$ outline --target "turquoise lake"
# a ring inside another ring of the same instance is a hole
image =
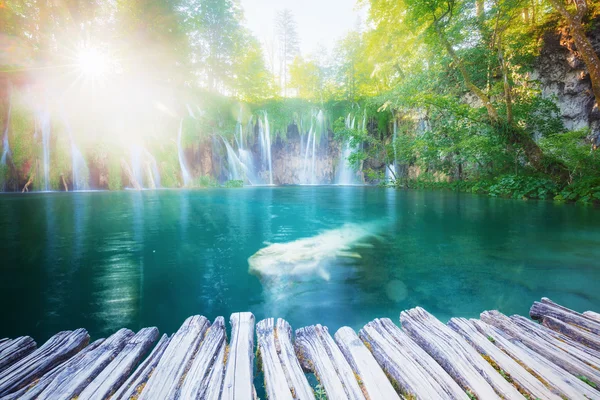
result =
[[[294,328],[319,323],[328,326],[332,333],[344,324],[357,329],[376,317],[388,317],[398,323],[399,311],[420,305],[445,322],[452,316],[476,317],[484,310],[497,309],[505,313],[526,315],[532,302],[544,296],[576,310],[600,310],[600,209],[543,202],[500,199],[437,191],[403,191],[372,187],[333,187],[308,186],[229,189],[19,194],[0,195],[0,295],[1,311],[0,337],[30,335],[40,342],[60,330],[85,327],[94,338],[103,337],[122,327],[134,329],[156,325],[162,332],[173,333],[189,315],[201,314],[211,319],[238,311],[252,311],[258,319],[283,316]],[[329,256],[324,262],[328,276],[312,272],[268,278],[249,273],[248,258],[271,243],[289,243],[302,238],[318,238],[325,231],[371,226],[378,223],[372,234],[346,250],[352,257]]]

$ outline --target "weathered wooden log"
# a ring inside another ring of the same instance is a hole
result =
[[[588,332],[577,327],[563,322],[552,317],[544,317],[542,321],[543,326],[565,335],[575,341],[595,350],[600,352],[600,336]]]
[[[175,399],[183,376],[188,370],[190,363],[198,348],[205,332],[210,324],[206,318],[202,316],[192,316],[187,319],[179,329],[172,337],[159,362],[143,389],[138,400],[169,399]]]
[[[559,305],[546,298],[542,298],[542,302],[534,302],[530,310],[530,315],[533,319],[542,321],[544,317],[553,317],[565,323],[573,325],[590,332],[596,335],[600,335],[600,324],[594,320],[586,317],[582,314],[576,312]]]
[[[127,329],[121,329],[107,339],[93,351],[89,352],[76,363],[71,365],[55,377],[52,381],[37,397],[38,400],[70,399],[79,395],[85,388],[117,355],[123,348],[133,335],[133,332]]]
[[[206,389],[207,383],[207,376],[222,347],[226,346],[226,340],[225,323],[223,317],[218,317],[207,331],[198,351],[192,361],[180,390],[178,398],[185,399],[200,399]]]
[[[248,312],[242,313],[235,313],[230,316],[230,323],[232,328],[229,352],[223,383],[221,399],[226,400],[251,400],[253,396],[254,329],[255,318],[253,314]]]
[[[320,325],[301,328],[297,330],[295,344],[296,353],[304,365],[314,372],[326,391],[328,399],[364,399],[365,397],[358,383],[355,378],[350,366],[326,329]]]
[[[373,356],[354,331],[348,327],[343,327],[338,330],[334,336],[335,340],[355,374],[362,383],[362,387],[368,399],[400,399],[391,384]]]
[[[47,341],[40,348],[14,363],[4,371],[0,380],[0,396],[6,395],[14,392],[28,385],[36,379],[38,379],[46,373],[74,355],[87,345],[89,341],[89,336],[84,329],[80,329],[73,331],[64,331],[55,335]]]
[[[560,396],[552,391],[538,379],[530,373],[522,366],[496,346],[472,324],[469,320],[462,318],[453,318],[448,322],[448,326],[457,332],[468,342],[495,368],[513,382],[520,392],[526,394],[531,398],[562,400]]]
[[[479,320],[471,320],[471,323],[495,345],[507,354],[540,380],[541,382],[557,391],[560,395],[570,399],[578,399],[582,398],[595,399],[599,399],[599,393],[591,387],[573,375],[553,363],[525,345],[519,340],[513,337],[507,333],[493,326]]]
[[[16,399],[23,400],[35,400],[41,392],[53,381],[55,377],[59,375],[62,371],[78,362],[87,354],[103,343],[105,339],[98,339],[89,345],[69,359],[47,373],[43,375],[40,379],[29,386],[22,389],[8,396],[2,398],[1,400],[12,400]]]
[[[293,389],[292,392],[295,398],[301,400],[314,400],[314,394],[309,384],[296,356],[291,339],[291,328],[287,321],[279,318],[276,324],[276,341],[279,357],[290,386]]]
[[[527,331],[531,331],[541,337],[552,345],[570,354],[594,368],[599,369],[600,365],[600,352],[575,341],[561,333],[548,328],[538,323],[524,317],[516,315],[514,315],[509,318],[513,323]]]
[[[369,323],[359,332],[359,336],[366,344],[379,364],[387,374],[390,380],[405,398],[468,399],[467,395],[436,361],[402,331],[388,318],[374,320]]]
[[[581,360],[566,352],[561,349],[559,341],[549,336],[542,336],[538,335],[533,331],[522,326],[517,325],[509,318],[497,311],[487,311],[481,314],[481,320],[486,323],[494,326],[505,332],[514,338],[520,340],[523,344],[558,366],[576,376],[585,376],[597,385],[600,384],[600,371],[596,370]]]
[[[600,313],[595,312],[591,311],[584,311],[582,315],[599,323],[600,323]]]
[[[266,392],[269,399],[282,400],[292,400],[293,398],[291,389],[280,361],[277,352],[275,340],[275,322],[273,318],[268,318],[257,323],[256,329],[258,350],[264,376]]]
[[[206,386],[202,394],[201,398],[204,400],[219,400],[221,395],[222,385],[224,376],[225,366],[226,346],[222,346],[219,351],[207,378]]]
[[[8,340],[1,345],[0,350],[0,374],[15,362],[29,354],[35,350],[37,346],[35,341],[30,336],[24,336],[12,340]]]
[[[78,397],[78,400],[102,400],[107,399],[112,396],[115,392],[127,379],[133,369],[146,354],[157,340],[159,336],[159,330],[155,327],[141,329],[141,330],[129,340],[118,354],[85,388]]]
[[[137,398],[147,381],[159,362],[169,342],[169,338],[165,333],[161,338],[148,357],[138,366],[134,372],[120,387],[111,398],[111,400],[127,400],[133,398]]]
[[[515,399],[524,397],[509,383],[488,363],[461,337],[422,308],[418,307],[401,313],[401,319],[402,327],[413,340],[436,360],[462,388],[481,399],[506,398]]]

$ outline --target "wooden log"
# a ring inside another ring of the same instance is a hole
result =
[[[560,396],[554,393],[539,380],[513,359],[497,347],[468,320],[463,318],[453,318],[448,322],[448,326],[457,332],[468,342],[495,368],[508,377],[519,390],[521,393],[525,394],[534,399],[537,398],[561,400]]]
[[[8,396],[2,398],[1,400],[12,400],[16,399],[23,400],[35,400],[39,395],[54,379],[57,376],[63,371],[78,362],[90,352],[95,349],[106,340],[104,339],[98,339],[89,345],[69,359],[50,371],[44,375],[36,382],[31,385],[20,390]]]
[[[134,372],[120,387],[111,398],[111,400],[127,400],[133,398],[137,398],[141,392],[148,379],[156,367],[169,343],[169,338],[165,333],[150,354],[137,368]]]
[[[188,370],[190,363],[198,348],[205,332],[210,324],[206,318],[202,316],[192,316],[187,319],[171,339],[156,368],[149,378],[140,395],[138,400],[164,399],[164,400],[176,398],[179,386],[184,375]]]
[[[488,363],[461,337],[422,308],[418,307],[401,313],[401,319],[402,327],[415,342],[435,359],[462,388],[481,399],[505,398],[514,399],[524,397],[509,383]]]
[[[405,398],[468,399],[467,395],[436,361],[387,318],[373,320],[359,331],[359,336],[368,346],[378,363],[387,374],[391,381]]]
[[[257,323],[256,331],[257,337],[257,344],[262,367],[264,373],[265,387],[268,399],[283,400],[293,400],[292,392],[282,365],[277,354],[277,345],[275,342],[275,322],[273,318],[268,318]]]
[[[39,349],[19,360],[4,371],[0,381],[0,396],[6,395],[14,392],[28,385],[36,379],[38,379],[55,367],[71,357],[87,345],[89,341],[89,336],[84,329],[80,329],[73,331],[64,331],[57,334],[44,343]]]
[[[592,311],[584,311],[582,315],[599,323],[600,323],[600,314]]]
[[[328,399],[364,399],[365,397],[355,378],[351,368],[341,352],[334,343],[326,328],[319,325],[302,328],[297,330],[295,344],[296,352],[301,362],[307,367],[314,372],[327,393]]]
[[[561,333],[548,328],[538,323],[524,317],[516,315],[514,315],[509,318],[516,325],[522,327],[525,331],[530,331],[536,334],[553,345],[572,355],[587,364],[597,369],[600,365],[600,352],[575,341]]]
[[[141,329],[141,330],[129,340],[118,354],[92,381],[78,396],[78,400],[101,400],[108,399],[126,381],[133,369],[146,354],[157,340],[159,336],[159,330],[155,327]]]
[[[544,326],[552,330],[560,333],[568,337],[581,344],[597,351],[600,351],[600,336],[592,334],[575,326],[567,324],[559,320],[552,317],[543,317],[542,323]]]
[[[335,341],[351,367],[354,373],[362,383],[362,387],[368,399],[400,399],[391,384],[373,356],[362,342],[356,333],[350,327],[341,327],[334,336]]]
[[[315,398],[311,387],[308,382],[304,373],[296,356],[291,339],[291,328],[287,321],[279,318],[276,325],[276,341],[279,358],[281,362],[289,384],[292,389],[292,393],[295,399],[306,400],[314,400]]]
[[[127,329],[121,329],[108,338],[99,346],[91,352],[89,352],[76,363],[66,368],[52,380],[52,382],[37,396],[37,400],[70,399],[79,395],[85,388],[117,355],[123,348],[133,335],[133,332]]]
[[[586,317],[583,315],[559,305],[544,297],[541,302],[534,302],[530,310],[530,314],[531,318],[542,321],[544,317],[553,317],[565,323],[573,325],[590,332],[596,335],[600,335],[600,324],[594,320]]]
[[[210,371],[208,376],[206,386],[202,394],[201,399],[206,400],[219,400],[221,395],[222,385],[224,376],[225,364],[225,358],[227,350],[227,346],[222,346],[219,351]]]
[[[37,346],[35,341],[30,336],[23,336],[25,337],[20,337],[13,340],[7,340],[0,348],[0,374],[15,362],[29,354],[35,350]]]
[[[591,387],[573,375],[553,363],[525,345],[519,340],[513,337],[507,333],[493,326],[478,320],[471,320],[471,323],[495,345],[507,354],[540,380],[543,383],[557,391],[558,394],[566,398],[575,399],[585,398],[592,399],[598,399],[600,394]]]
[[[242,313],[235,313],[231,315],[230,322],[232,329],[229,351],[223,384],[221,399],[251,400],[253,396],[254,329],[255,318],[253,314],[248,312]]]
[[[225,322],[223,317],[218,317],[207,331],[198,351],[192,361],[179,393],[178,398],[185,399],[200,399],[207,386],[207,376],[221,348],[226,346]]]
[[[497,311],[487,311],[481,314],[481,320],[500,329],[516,339],[520,340],[523,344],[558,366],[566,370],[576,376],[585,376],[597,385],[600,384],[600,371],[596,370],[581,360],[561,349],[559,341],[549,336],[541,336],[522,325],[517,325],[510,319]]]

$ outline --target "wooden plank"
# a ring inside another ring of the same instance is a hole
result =
[[[140,395],[139,400],[163,399],[175,399],[182,378],[188,370],[192,358],[195,354],[206,330],[209,326],[209,322],[205,317],[196,315],[188,318],[173,336],[170,341],[156,368],[149,378]]]
[[[584,311],[582,315],[599,323],[600,323],[600,313],[598,313],[591,311]]]
[[[8,340],[1,345],[0,352],[0,373],[14,363],[34,351],[37,346],[35,341],[30,336],[24,336],[12,340]]]
[[[534,302],[530,310],[530,315],[533,319],[541,321],[544,317],[552,317],[590,332],[596,335],[600,335],[600,324],[594,320],[586,317],[583,315],[559,305],[546,298],[542,298],[542,302]]]
[[[116,400],[136,398],[141,392],[141,391],[160,360],[169,343],[169,338],[165,333],[161,338],[148,357],[139,365],[131,376],[124,382],[111,398],[111,400]]]
[[[548,328],[538,323],[524,317],[516,315],[510,317],[510,320],[516,325],[527,331],[534,333],[552,345],[568,353],[596,369],[599,369],[600,365],[600,352],[595,350],[575,341],[561,333]]]
[[[98,339],[89,345],[69,359],[42,376],[41,378],[30,385],[21,389],[20,390],[9,395],[1,398],[1,400],[13,400],[17,399],[24,400],[31,400],[36,399],[39,394],[51,383],[54,378],[66,368],[77,362],[89,352],[99,346],[105,339]]]
[[[387,374],[401,394],[407,398],[463,399],[468,399],[467,395],[436,361],[402,331],[388,318],[374,320],[369,323],[359,332],[359,336],[368,346],[377,361]]]
[[[471,320],[472,324],[483,334],[491,340],[493,344],[502,350],[540,380],[548,386],[554,388],[558,394],[571,399],[580,399],[584,398],[593,399],[599,399],[600,393],[573,375],[553,363],[526,346],[519,340],[513,337],[506,332],[484,322],[477,320]]]
[[[223,317],[218,317],[207,331],[198,351],[192,361],[179,393],[178,398],[187,399],[199,399],[205,390],[207,385],[207,376],[221,348],[226,346],[225,322]]]
[[[37,400],[70,399],[79,395],[85,388],[117,355],[123,348],[133,335],[133,332],[127,329],[121,329],[108,338],[100,345],[92,351],[89,352],[77,362],[64,369],[61,373],[57,374],[50,384],[37,396]]]
[[[448,322],[448,326],[457,332],[466,340],[487,360],[498,370],[510,377],[521,393],[525,393],[531,398],[537,398],[561,400],[560,396],[554,393],[539,380],[513,359],[496,346],[469,321],[463,318],[453,318]]]
[[[222,346],[219,351],[210,371],[207,379],[207,383],[203,393],[200,399],[207,400],[219,400],[221,395],[222,386],[224,374],[225,366],[225,358],[227,350],[227,346]]]
[[[475,395],[481,399],[506,398],[515,399],[524,397],[498,373],[461,337],[422,308],[418,307],[401,313],[401,321],[404,331],[422,348],[434,358],[463,389]]]
[[[544,326],[552,330],[560,333],[568,337],[581,344],[597,351],[600,351],[600,336],[596,335],[572,325],[563,322],[552,317],[543,317],[542,323]]]
[[[516,339],[520,340],[523,344],[560,367],[566,370],[576,376],[585,376],[597,385],[600,384],[600,371],[596,370],[582,361],[558,347],[559,341],[549,336],[541,336],[522,325],[517,325],[510,319],[497,311],[487,311],[481,314],[481,320],[500,329]]]
[[[253,314],[248,312],[231,314],[230,323],[232,327],[231,340],[223,384],[221,399],[251,400],[253,396],[254,330],[255,319]]]
[[[275,340],[275,320],[272,318],[268,318],[257,323],[256,331],[257,337],[257,344],[263,372],[267,397],[268,399],[283,400],[293,400],[292,391],[289,386],[287,378],[277,352]]]
[[[296,352],[302,364],[307,368],[313,371],[326,391],[328,399],[365,399],[364,395],[355,378],[351,368],[341,352],[325,328],[319,325],[302,328],[297,330],[295,344]]]
[[[84,329],[80,329],[73,331],[63,331],[53,336],[34,352],[19,360],[6,369],[0,379],[0,397],[14,392],[28,385],[36,379],[38,379],[55,367],[71,357],[85,347],[89,341],[89,336]]]
[[[391,384],[373,356],[362,342],[356,333],[350,327],[341,327],[334,336],[335,341],[351,367],[354,373],[362,383],[362,387],[368,399],[398,399],[400,398],[394,390]]]
[[[159,337],[159,330],[155,327],[141,329],[138,333],[129,340],[118,354],[85,388],[78,397],[78,400],[101,400],[109,398],[127,379],[134,368],[150,349]]]
[[[276,324],[276,341],[279,358],[282,364],[284,372],[288,381],[288,385],[292,388],[292,393],[296,399],[307,400],[315,400],[314,394],[296,356],[291,339],[291,328],[286,320],[279,318]]]

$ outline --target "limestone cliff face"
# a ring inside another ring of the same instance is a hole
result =
[[[560,109],[563,120],[567,129],[572,130],[587,128],[591,128],[591,138],[597,139],[600,135],[600,112],[597,107],[594,107],[595,101],[591,88],[591,82],[583,62],[578,56],[571,40],[565,31],[558,32],[547,32],[544,37],[544,44],[536,63],[533,78],[540,81],[543,97],[554,99]],[[600,24],[596,23],[594,29],[587,34],[596,52],[600,53]]]

